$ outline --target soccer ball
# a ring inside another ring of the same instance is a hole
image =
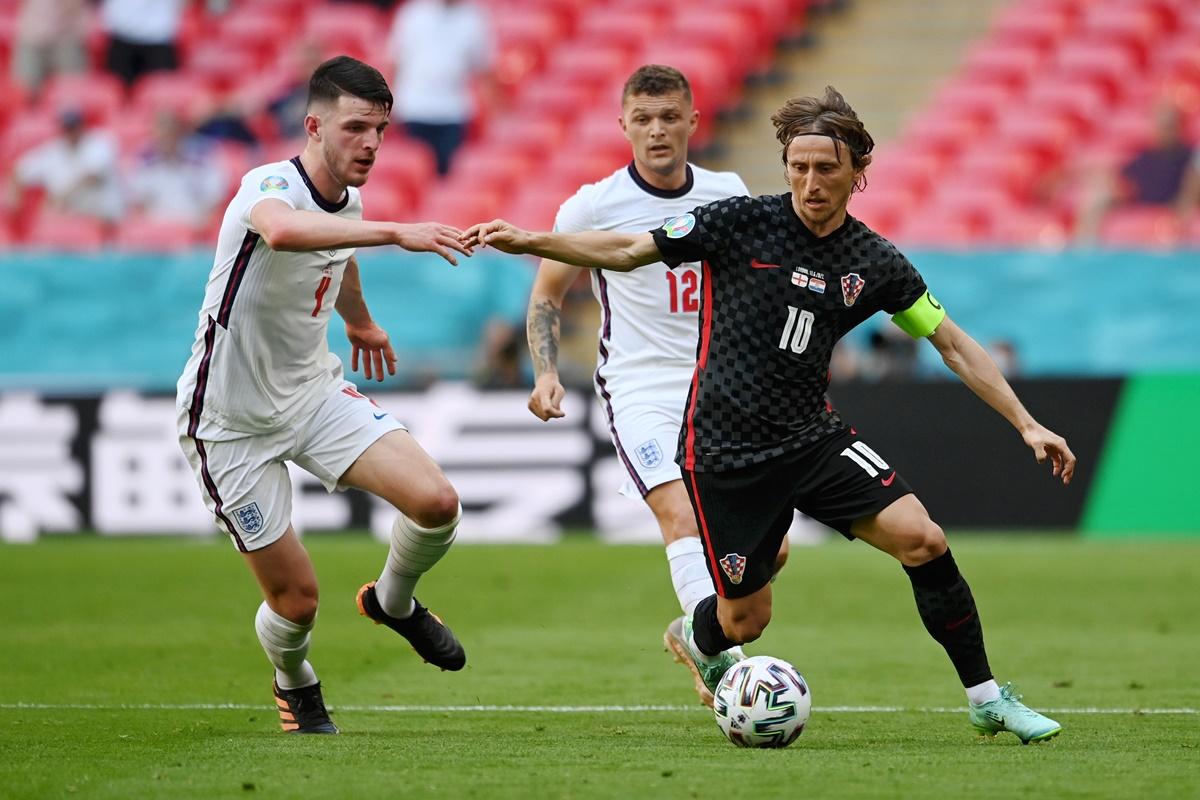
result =
[[[807,683],[793,665],[778,658],[761,655],[742,660],[726,671],[715,692],[713,706],[717,724],[731,742],[741,747],[780,748],[788,746],[800,736],[810,715],[811,696]]]

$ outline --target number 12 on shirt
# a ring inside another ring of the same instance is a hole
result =
[[[678,275],[674,270],[668,269],[665,274],[668,284],[670,313],[695,313],[700,309],[697,297],[698,283],[698,273],[693,269],[681,270]]]

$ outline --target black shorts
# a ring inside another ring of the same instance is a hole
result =
[[[719,596],[736,598],[746,596],[765,586],[773,575],[776,556],[796,509],[853,539],[850,529],[854,520],[877,513],[912,490],[905,480],[850,429],[830,435],[811,446],[745,468],[719,472],[683,472],[684,483],[695,511],[708,566]]]

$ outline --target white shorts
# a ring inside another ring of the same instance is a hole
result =
[[[644,499],[655,486],[682,478],[681,473],[675,459],[683,411],[682,404],[687,395],[676,397],[672,393],[654,392],[640,392],[634,395],[606,397],[603,392],[598,392],[607,425],[619,459],[630,477],[619,487],[620,494],[637,499]]]
[[[242,553],[260,549],[279,539],[291,524],[291,481],[284,461],[291,461],[317,477],[329,492],[342,488],[338,480],[367,448],[388,432],[407,429],[361,393],[348,381],[333,389],[315,414],[301,425],[263,434],[231,435],[226,431],[213,439],[188,436],[189,411],[181,408],[178,422],[180,444],[200,484],[205,504]]]

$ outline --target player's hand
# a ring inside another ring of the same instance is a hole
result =
[[[453,251],[457,252],[469,257],[472,253],[472,246],[465,244],[462,238],[464,232],[452,226],[429,222],[431,223],[397,224],[396,244],[407,250],[415,252],[435,252],[456,267],[458,263]]]
[[[561,403],[565,395],[565,390],[559,381],[557,375],[548,373],[538,377],[528,403],[529,410],[540,419],[544,421],[565,416],[565,412],[561,408]]]
[[[351,358],[351,372],[358,372],[361,357],[364,377],[368,380],[382,381],[384,377],[384,369],[385,363],[388,375],[395,375],[397,359],[386,332],[373,322],[364,325],[346,326],[347,337],[352,347]]]
[[[491,246],[503,252],[513,254],[525,254],[528,236],[527,232],[501,219],[497,219],[490,222],[473,225],[462,234],[461,241],[468,247],[481,247]]]
[[[1061,478],[1063,485],[1069,484],[1075,471],[1076,459],[1064,438],[1038,424],[1023,432],[1022,436],[1025,443],[1033,449],[1037,463],[1044,463],[1048,458],[1052,464],[1052,474]]]

